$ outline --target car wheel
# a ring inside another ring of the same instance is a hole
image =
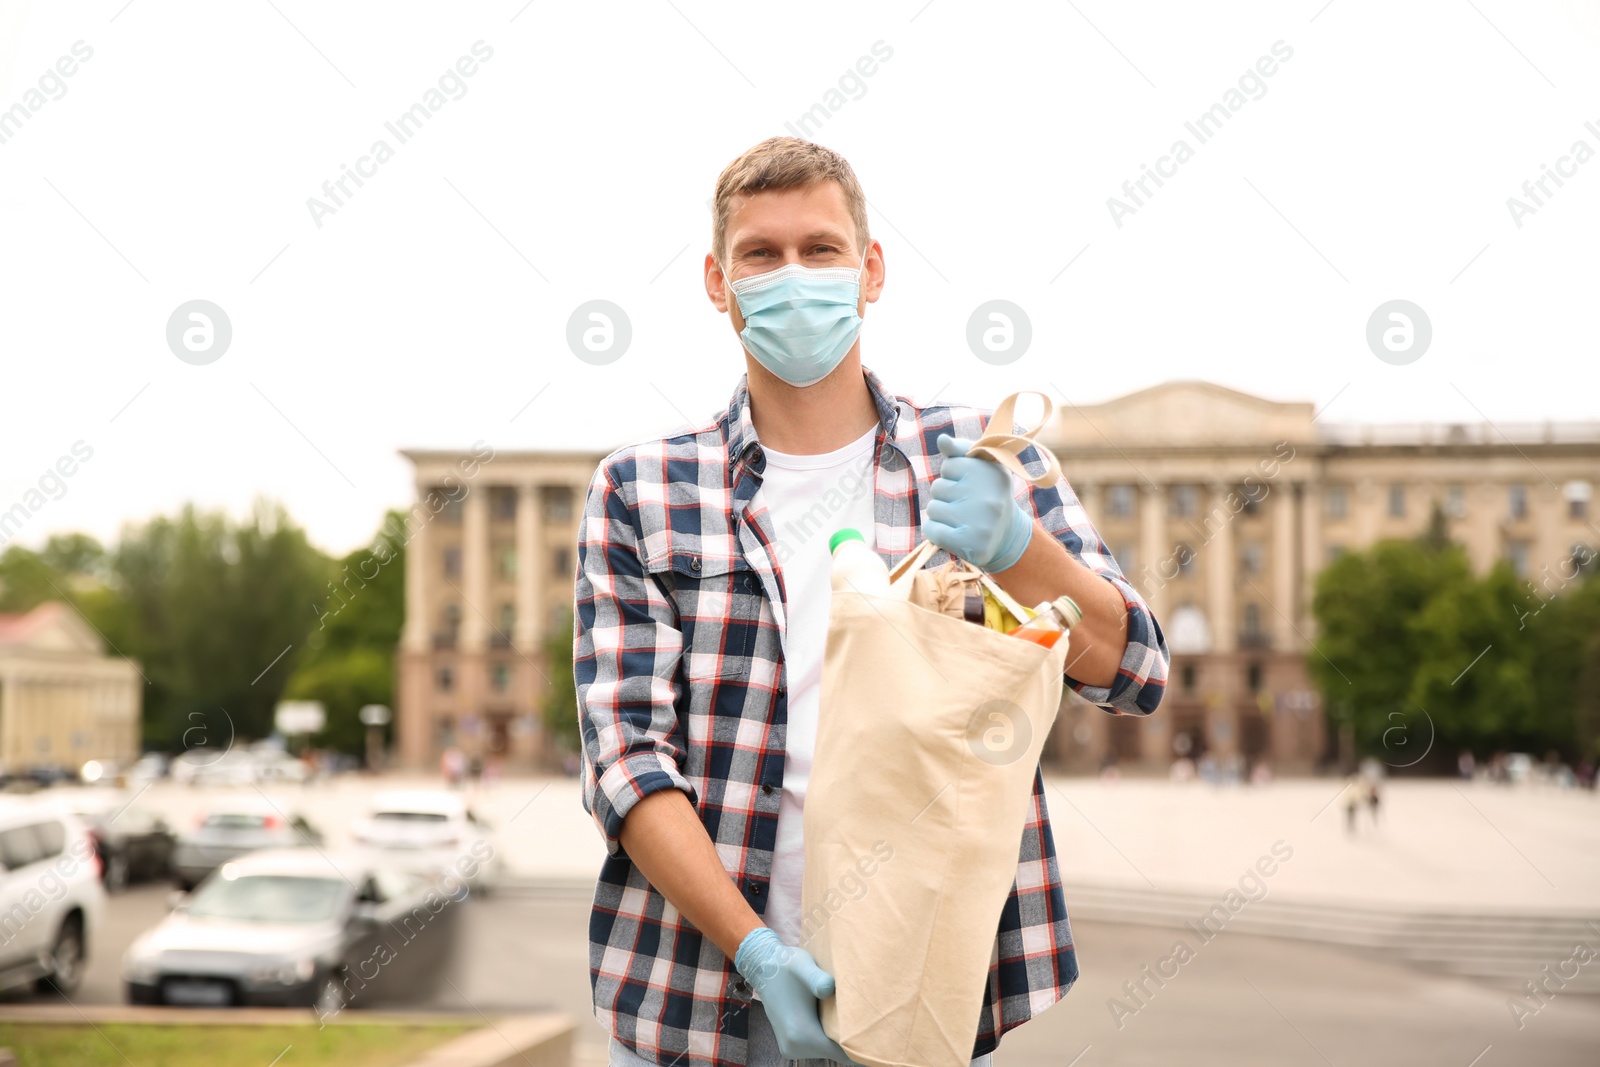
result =
[[[125,855],[119,852],[110,855],[106,861],[103,883],[107,893],[119,893],[127,887],[129,880],[129,864]]]
[[[40,993],[53,991],[65,995],[75,992],[83,978],[86,953],[81,919],[75,916],[65,921],[58,932],[50,953],[50,973],[39,979],[36,986]]]

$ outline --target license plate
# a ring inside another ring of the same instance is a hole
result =
[[[232,996],[230,986],[222,982],[198,980],[170,980],[163,985],[163,997],[168,1003],[179,1005],[225,1006],[231,1003]]]

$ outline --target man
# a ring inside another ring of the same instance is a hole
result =
[[[924,539],[988,571],[1014,597],[1029,606],[1067,594],[1083,608],[1065,683],[1113,714],[1150,714],[1163,692],[1169,655],[1155,618],[1110,557],[1068,483],[1022,492],[998,463],[964,455],[985,424],[984,411],[946,404],[919,408],[887,392],[860,361],[861,314],[884,290],[883,247],[869,237],[864,195],[847,161],[823,147],[785,136],[756,145],[725,168],[716,185],[712,250],[705,258],[706,293],[744,343],[746,371],[727,410],[697,429],[621,449],[604,459],[591,482],[580,534],[574,659],[583,741],[584,799],[609,847],[590,918],[591,976],[596,1014],[612,1034],[611,1063],[639,1067],[767,1067],[788,1058],[849,1059],[820,1029],[817,1000],[833,995],[833,982],[800,943],[801,818],[814,741],[830,591],[828,538],[837,529],[854,526],[891,565]],[[1001,1034],[1067,993],[1078,973],[1039,775],[1016,882],[1001,921],[974,1057],[984,1067]],[[1043,467],[1031,448],[1021,456],[1032,472]]]

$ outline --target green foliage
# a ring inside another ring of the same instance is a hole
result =
[[[0,557],[0,613],[23,613],[48,600],[70,599],[71,584],[65,575],[38,553],[19,545],[10,545]]]
[[[236,524],[223,513],[203,513],[187,505],[176,519],[159,517],[142,526],[126,528],[110,560],[113,582],[124,603],[106,605],[98,623],[119,651],[140,661],[148,683],[145,694],[145,734],[148,741],[171,750],[182,746],[184,732],[204,722],[211,743],[221,743],[229,733],[248,739],[270,734],[274,707],[316,621],[310,606],[325,578],[326,561],[279,505],[257,500],[248,521]]]
[[[1317,648],[1307,656],[1307,666],[1333,721],[1351,723],[1360,746],[1371,750],[1391,726],[1418,720],[1418,710],[1412,702],[1412,675],[1426,654],[1425,639],[1410,623],[1441,590],[1471,582],[1469,563],[1458,546],[1432,549],[1417,541],[1380,541],[1366,552],[1344,554],[1319,575],[1313,605],[1318,625]]]
[[[1317,650],[1308,655],[1307,665],[1334,723],[1349,722],[1360,750],[1394,759],[1385,739],[1401,724],[1408,739],[1428,737],[1424,721],[1432,723],[1433,749],[1444,754],[1466,747],[1483,756],[1500,749],[1595,755],[1600,728],[1600,581],[1575,577],[1554,597],[1535,597],[1504,561],[1479,578],[1473,575],[1461,547],[1450,542],[1436,520],[1418,540],[1383,540],[1364,552],[1346,554],[1319,574],[1313,607],[1318,623]]]
[[[578,705],[573,668],[574,619],[569,608],[561,626],[552,627],[543,644],[543,670],[549,682],[542,708],[544,725],[554,743],[564,751],[576,751],[581,743],[578,716]]]
[[[292,699],[318,700],[325,705],[328,723],[313,743],[357,754],[364,752],[366,727],[358,721],[359,709],[366,704],[393,706],[395,666],[394,657],[404,619],[404,512],[392,511],[369,545],[327,565],[328,576],[315,607],[317,621],[285,692]],[[394,538],[386,537],[383,530],[399,531]]]

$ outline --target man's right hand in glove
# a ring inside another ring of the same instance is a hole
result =
[[[740,945],[734,960],[735,967],[760,996],[781,1053],[789,1059],[824,1058],[847,1064],[856,1064],[843,1049],[824,1032],[818,1012],[818,1001],[835,994],[835,980],[819,967],[806,950],[785,945],[769,927],[761,926],[749,932]]]

